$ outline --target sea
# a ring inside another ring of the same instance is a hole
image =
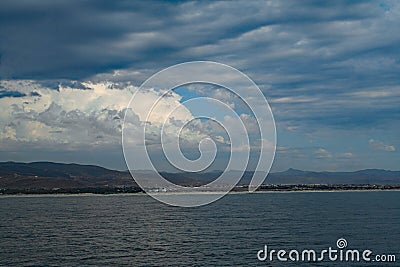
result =
[[[144,194],[108,195],[52,195],[30,196],[0,196],[0,266],[400,266],[400,191],[362,191],[358,192],[305,192],[257,193],[232,193],[209,205],[193,208],[172,207],[159,202]],[[348,250],[359,252],[359,262],[349,254],[348,261],[345,256]],[[315,251],[317,259],[315,261],[310,250]],[[272,258],[268,257],[273,249]],[[324,257],[320,255],[326,249]]]

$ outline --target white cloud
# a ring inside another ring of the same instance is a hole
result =
[[[270,99],[269,102],[274,103],[304,103],[313,102],[317,100],[318,100],[318,98],[312,97],[304,97],[298,96],[300,97],[285,97]]]
[[[137,88],[131,85],[119,86],[109,82],[95,83],[81,83],[87,88],[81,89],[65,86],[59,86],[58,90],[44,86],[35,81],[25,80],[18,80],[6,81],[2,80],[0,84],[4,90],[18,92],[26,95],[22,97],[6,97],[0,98],[0,140],[27,144],[31,143],[64,144],[66,149],[83,145],[93,146],[111,144],[120,144],[122,125],[127,105]],[[180,96],[173,93],[167,97],[162,98],[147,120],[151,123],[150,130],[158,131],[161,125],[167,119],[169,112],[179,105]],[[143,113],[149,106],[153,105],[160,96],[156,90],[150,89],[141,91],[136,94],[138,100],[132,108],[133,115],[128,123],[138,126],[145,121],[147,116]],[[191,113],[183,107],[173,114],[176,120],[186,120],[191,118]],[[176,134],[179,128],[167,121],[169,132]],[[135,134],[132,138],[137,138],[139,134]]]
[[[291,132],[294,132],[300,128],[299,126],[287,126],[287,128],[286,129]]]
[[[370,139],[369,142],[370,147],[375,150],[391,151],[395,151],[396,150],[395,146],[391,145],[387,145],[380,141],[372,139]]]
[[[16,140],[16,130],[13,128],[9,126],[5,126],[3,130],[3,131],[0,132],[0,139],[7,139]]]
[[[350,152],[346,152],[342,154],[341,155],[345,158],[353,158],[354,156],[354,154]]]
[[[315,149],[314,153],[316,156],[316,157],[321,159],[326,158],[331,158],[333,157],[332,153],[323,148],[320,148],[316,150]]]

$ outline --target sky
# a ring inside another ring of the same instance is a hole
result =
[[[94,164],[114,169],[126,169],[121,144],[122,123],[130,99],[147,78],[167,67],[188,61],[205,60],[227,64],[245,73],[257,84],[271,107],[275,121],[277,134],[276,153],[272,171],[281,171],[290,168],[320,171],[349,171],[371,168],[399,170],[400,103],[400,3],[396,1],[196,1],[53,1],[45,0],[12,1],[4,0],[0,5],[0,161],[50,161]],[[176,107],[185,100],[198,96],[209,96],[220,100],[235,108],[248,130],[254,129],[254,118],[235,97],[216,86],[193,85],[177,89],[161,102],[162,106],[151,122],[154,127],[164,118],[163,107]],[[217,147],[222,149],[213,168],[220,169],[226,166],[226,134],[213,122],[197,120],[184,134],[182,138],[187,156],[196,158],[197,146],[200,137],[210,136],[217,141]],[[171,130],[178,129],[177,121],[193,117],[196,110],[184,109],[170,122]],[[143,103],[151,103],[159,94],[156,88],[146,88],[139,93]],[[132,117],[138,125],[145,120],[139,106],[133,106]],[[152,159],[164,169],[165,158],[155,148]],[[260,138],[251,138],[251,148],[257,151]],[[216,115],[228,124],[230,118],[216,110]]]

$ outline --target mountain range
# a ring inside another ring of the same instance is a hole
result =
[[[79,188],[128,187],[137,187],[129,172],[125,171],[110,170],[99,166],[91,165],[71,164],[48,162],[34,162],[30,163],[8,162],[0,162],[0,189],[16,189],[20,190],[36,188],[43,189],[52,189],[56,188],[69,189]],[[269,173],[264,184],[366,184],[389,185],[396,185],[400,184],[400,171],[393,171],[377,169],[369,169],[351,172],[318,172],[289,169],[282,172]],[[186,173],[176,173],[160,172],[162,176],[174,183],[189,186],[197,186],[211,182],[222,173],[218,171],[188,174]],[[239,184],[245,185],[249,183],[254,172],[246,171],[243,175]],[[147,171],[137,171],[136,174],[145,177],[150,177],[151,173]],[[237,171],[229,171],[229,175],[237,176],[241,173]]]

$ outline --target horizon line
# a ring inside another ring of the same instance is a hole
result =
[[[153,170],[133,170],[125,169],[121,170],[105,167],[100,165],[92,164],[81,163],[71,162],[65,162],[43,161],[35,161],[27,162],[19,161],[15,161],[9,160],[11,161],[0,161],[0,164],[7,163],[27,164],[38,163],[50,163],[59,164],[72,165],[89,166],[93,166],[102,168],[113,171],[117,171],[121,172],[132,171],[140,172],[149,171]],[[396,170],[376,168],[370,168],[360,169],[349,171],[340,171],[324,170],[320,171],[299,169],[289,167],[288,169],[281,171],[267,172],[270,173],[279,173],[291,171],[309,172],[320,173],[337,173],[344,172],[348,173],[372,170],[379,171],[400,172],[400,170]],[[206,172],[193,172],[196,173],[207,173],[218,172],[222,172],[225,170],[211,170]],[[162,170],[157,173],[163,173],[161,172],[170,173],[187,173],[185,172],[177,172],[165,170]],[[227,171],[236,172],[241,172],[241,170],[236,170],[232,169]],[[254,170],[246,170],[243,172],[254,172]]]

